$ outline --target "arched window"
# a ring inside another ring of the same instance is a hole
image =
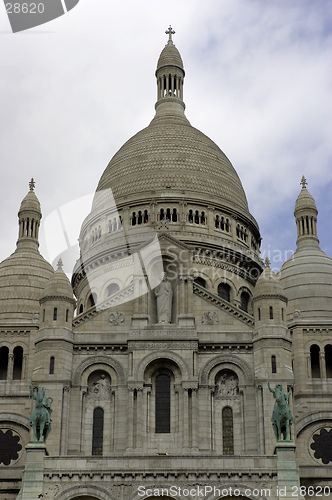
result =
[[[54,356],[51,356],[50,358],[49,373],[50,374],[54,374],[55,360]]]
[[[173,209],[172,218],[172,222],[177,222],[177,212],[176,208]]]
[[[136,212],[133,212],[132,217],[132,226],[136,225]]]
[[[112,220],[109,220],[108,229],[110,234],[112,231]]]
[[[325,356],[326,374],[327,378],[332,378],[332,345],[328,344],[330,345],[326,345],[324,350],[325,352]]]
[[[148,212],[146,209],[144,212],[144,223],[148,223]]]
[[[83,313],[83,304],[81,304],[79,308],[79,314]]]
[[[156,377],[155,386],[155,433],[170,433],[170,377],[165,374],[161,374]]]
[[[312,345],[310,348],[311,371],[312,378],[319,378],[321,377],[320,370],[320,349],[318,345]]]
[[[166,221],[169,222],[171,221],[171,213],[169,207],[166,211]]]
[[[225,229],[227,233],[228,231],[229,233],[230,229],[229,219],[226,219]]]
[[[119,290],[119,286],[115,283],[111,283],[107,288],[107,294],[106,292],[107,297],[111,296]]]
[[[271,305],[269,308],[269,315],[270,319],[273,319],[273,308]]]
[[[258,321],[261,321],[261,310],[262,309],[258,308]]]
[[[191,210],[189,210],[188,221],[189,223],[193,223],[193,211]]]
[[[103,455],[103,438],[104,416],[104,410],[100,407],[94,408],[93,417],[93,426],[92,449],[92,455]]]
[[[54,308],[53,315],[53,321],[56,321],[57,319],[57,308]]]
[[[277,356],[273,355],[271,357],[271,369],[272,373],[277,373],[276,361],[276,357]]]
[[[224,217],[221,217],[220,225],[220,229],[222,230],[226,230],[225,229]]]
[[[222,423],[223,445],[223,455],[234,455],[234,449],[233,426],[233,413],[231,407],[224,407],[222,411]]]
[[[20,346],[16,346],[13,351],[14,356],[13,373],[13,380],[21,380],[22,376],[23,358],[23,348]]]
[[[66,322],[68,322],[69,310],[70,309],[66,309],[66,320],[65,318]]]
[[[230,287],[228,284],[224,283],[220,283],[218,286],[218,295],[225,300],[229,302],[230,302]]]
[[[205,288],[206,288],[206,281],[201,277],[195,277],[194,279],[194,283],[196,283]]]
[[[215,221],[215,227],[218,228],[219,228],[219,215],[217,215]]]
[[[197,209],[195,212],[195,215],[194,220],[195,224],[199,224],[199,213]]]
[[[201,219],[201,224],[204,225],[206,224],[205,214],[203,210],[202,212]]]
[[[88,299],[87,306],[87,308],[90,308],[96,305],[97,299],[97,295],[94,291],[93,293],[91,293]]]
[[[113,231],[116,231],[118,229],[117,224],[117,220],[114,216],[113,221]]]
[[[241,309],[246,312],[248,312],[249,299],[250,297],[248,293],[244,291],[244,292],[241,293]]]
[[[0,380],[6,380],[7,378],[8,364],[8,357],[9,351],[8,347],[5,346],[0,348]]]
[[[165,220],[165,213],[163,208],[161,208],[160,211],[160,219],[161,221]]]
[[[137,222],[138,224],[142,224],[143,220],[142,212],[140,210],[138,213],[138,218]]]

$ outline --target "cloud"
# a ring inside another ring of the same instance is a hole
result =
[[[300,189],[299,183],[303,173],[307,177],[311,194],[315,197],[320,212],[319,229],[327,223],[331,192],[325,186],[332,186],[331,151],[331,109],[328,105],[331,93],[331,16],[329,2],[289,1],[268,2],[236,0],[217,2],[209,0],[202,3],[195,0],[169,1],[167,9],[156,1],[90,2],[81,0],[74,10],[49,24],[25,34],[8,35],[8,20],[0,15],[0,62],[2,70],[0,78],[0,162],[1,167],[0,210],[5,215],[2,226],[0,257],[1,261],[14,250],[17,236],[17,210],[28,189],[28,182],[33,175],[36,180],[36,190],[45,216],[63,204],[94,191],[99,179],[109,160],[127,139],[149,123],[153,117],[156,89],[154,73],[158,57],[167,39],[164,32],[171,22],[176,32],[174,40],[182,55],[186,71],[184,97],[190,122],[214,140],[231,160],[243,183],[251,210],[261,226],[264,246],[284,246],[281,250],[295,247],[294,203]],[[332,255],[332,238],[329,231],[320,231],[321,245]]]

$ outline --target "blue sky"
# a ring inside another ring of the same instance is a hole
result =
[[[126,140],[148,124],[153,117],[156,97],[155,70],[159,55],[167,40],[165,31],[170,23],[176,32],[174,41],[182,56],[186,72],[184,95],[187,116],[191,124],[213,139],[229,158],[240,176],[248,199],[250,211],[258,221],[263,238],[262,257],[269,252],[275,269],[281,265],[285,255],[296,249],[296,230],[293,213],[302,175],[306,175],[309,191],[315,198],[318,210],[318,231],[322,249],[332,257],[332,142],[331,138],[332,38],[332,12],[329,1],[255,0],[184,0],[167,2],[143,1],[80,0],[79,4],[67,14],[47,24],[22,33],[12,34],[3,3],[0,7],[0,129],[0,163],[1,167],[0,206],[2,217],[0,261],[14,251],[17,237],[17,213],[31,177],[36,179],[36,193],[41,202],[44,218],[60,206],[95,190],[99,179],[110,159]],[[86,213],[77,213],[77,220],[82,221]],[[47,259],[46,249],[43,245],[40,249]]]

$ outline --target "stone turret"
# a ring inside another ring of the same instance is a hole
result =
[[[34,191],[35,183],[32,178],[29,184],[30,190],[23,200],[18,213],[19,221],[19,232],[16,251],[0,264],[0,320],[9,323],[31,323],[31,321],[36,321],[39,309],[39,301],[45,285],[47,281],[52,275],[54,271],[52,267],[40,254],[38,249],[39,245],[39,228],[42,215],[39,201]]]

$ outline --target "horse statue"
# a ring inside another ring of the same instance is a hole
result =
[[[51,430],[51,412],[52,414],[51,404],[53,403],[53,399],[45,396],[45,388],[39,388],[37,394],[33,391],[32,386],[32,381],[30,381],[30,387],[29,398],[32,397],[36,401],[35,408],[32,412],[30,418],[30,425],[33,430],[33,442],[37,441],[46,443],[47,438]]]
[[[291,441],[290,436],[290,426],[293,422],[293,419],[289,405],[290,392],[286,393],[282,391],[282,384],[277,384],[274,390],[270,388],[270,385],[268,381],[268,388],[273,394],[275,401],[273,412],[271,420],[277,442],[282,440],[280,435],[283,435],[283,441]]]

